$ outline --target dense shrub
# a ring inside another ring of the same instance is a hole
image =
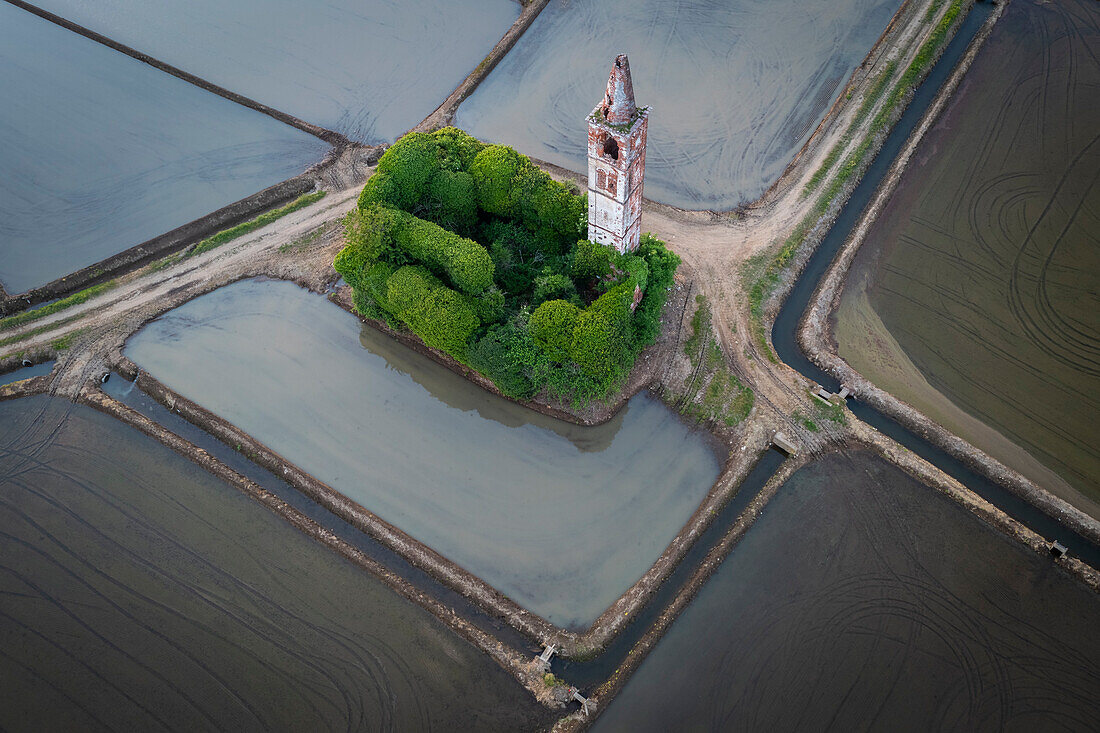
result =
[[[475,189],[473,179],[469,172],[441,170],[430,180],[427,199],[421,204],[425,211],[424,216],[448,230],[465,235],[472,234],[478,222],[478,213]]]
[[[541,303],[545,301],[557,299],[568,300],[577,297],[577,292],[573,281],[564,274],[554,272],[551,268],[547,267],[534,279],[534,286],[533,303]]]
[[[479,206],[485,212],[509,219],[514,218],[518,215],[517,195],[514,180],[527,161],[519,153],[507,146],[495,145],[487,147],[476,156],[469,170],[473,177],[477,191]]]
[[[680,262],[680,258],[665,247],[663,242],[647,234],[643,236],[636,254],[645,260],[648,272],[646,285],[642,299],[635,310],[633,319],[634,323],[633,346],[637,352],[655,342],[661,331],[660,319],[669,291],[673,284],[675,272]]]
[[[386,151],[379,161],[376,172],[390,180],[382,185],[387,195],[395,197],[398,206],[407,211],[415,210],[428,191],[429,182],[439,169],[439,147],[430,134],[417,132],[405,135]]]
[[[531,399],[542,386],[537,377],[542,356],[539,349],[532,340],[530,334],[520,326],[511,322],[491,328],[468,352],[468,362],[473,368],[490,378],[504,395],[518,399]]]
[[[473,307],[467,298],[445,286],[422,266],[404,266],[395,271],[387,280],[387,299],[394,315],[406,324],[429,346],[440,349],[461,361],[465,360],[468,341],[481,324]]]
[[[530,317],[530,333],[533,340],[552,361],[565,362],[570,359],[573,333],[577,323],[580,311],[575,305],[564,300],[550,300],[539,306]]]
[[[505,297],[502,291],[494,285],[485,291],[475,299],[475,308],[479,318],[485,324],[495,323],[501,320],[504,314],[505,306]]]
[[[631,320],[630,305],[633,299],[634,285],[628,282],[615,287],[602,295],[578,316],[570,347],[570,356],[577,365],[591,377],[601,383],[610,385],[630,367],[631,354],[627,353],[631,344],[630,331]]]
[[[493,284],[494,266],[488,251],[478,243],[453,233],[433,223],[404,214],[393,235],[396,246],[415,261],[423,263],[437,275],[446,275],[455,288],[469,295],[478,295]]]
[[[345,239],[346,245],[337,256],[334,262],[334,267],[353,288],[358,288],[360,275],[365,268],[392,251],[394,246],[392,234],[400,218],[400,213],[381,206],[370,206],[365,209],[357,209],[349,213],[344,221]]]
[[[509,147],[485,145],[459,130],[449,128],[435,132],[408,134],[388,150],[361,194],[359,210],[346,219],[347,246],[337,257],[335,267],[355,289],[355,308],[364,315],[411,329],[430,346],[441,349],[488,376],[510,397],[529,398],[545,387],[552,394],[582,401],[605,397],[628,372],[639,350],[654,341],[660,330],[660,315],[679,259],[648,235],[636,253],[627,255],[585,240],[587,201],[570,186],[559,183]],[[635,312],[630,311],[637,287],[644,293]]]
[[[582,284],[610,275],[610,267],[613,250],[602,245],[586,240],[578,240],[573,247],[571,254],[571,273],[574,280]]]

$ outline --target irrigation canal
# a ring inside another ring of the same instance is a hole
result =
[[[880,182],[939,90],[992,10],[986,3],[976,3],[936,66],[916,92],[911,103],[885,142],[881,150],[811,258],[778,314],[772,330],[773,344],[780,359],[803,375],[836,392],[841,387],[836,379],[813,364],[803,353],[797,342],[799,323],[820,281],[876,191]],[[1100,567],[1100,548],[1031,504],[969,468],[962,462],[866,404],[850,398],[848,406],[855,416],[888,436],[953,477],[1010,516],[1049,540],[1059,540],[1068,547],[1070,552],[1094,567]]]

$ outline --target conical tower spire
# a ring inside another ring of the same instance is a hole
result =
[[[627,125],[633,122],[637,115],[637,111],[632,84],[629,62],[626,54],[619,54],[615,60],[609,78],[604,100],[601,107],[604,117],[610,125]]]

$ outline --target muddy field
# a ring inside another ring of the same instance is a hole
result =
[[[0,150],[0,281],[11,294],[21,292],[104,258],[299,173],[322,158],[328,146],[320,140],[178,80],[9,5],[0,3],[0,117],[4,143]]]
[[[225,3],[218,0],[195,0],[185,3],[150,3],[143,0],[111,0],[89,3],[78,0],[40,0],[41,7],[247,97],[368,144],[391,142],[425,118],[478,64],[519,16],[520,4],[514,0],[340,0],[332,1],[272,0]]]
[[[637,104],[651,106],[645,197],[682,208],[726,210],[759,197],[780,174],[820,120],[853,68],[861,62],[901,3],[897,0],[782,0],[770,3],[710,1],[692,3],[622,0],[553,0],[506,58],[459,109],[454,123],[479,137],[513,146],[524,153],[586,174],[586,118],[600,98],[614,55],[629,53]]]
[[[530,730],[546,722],[546,712],[502,670],[427,614],[192,463],[104,415],[66,401],[36,397],[0,404],[0,509],[2,516],[0,595],[0,726],[7,730],[147,729],[472,730]]]
[[[1100,451],[1092,437],[1100,410],[1100,178],[1100,137],[1091,121],[1100,116],[1100,66],[1093,50],[1100,41],[1100,8],[1093,2],[1040,3],[1022,0],[1010,4],[945,113],[922,142],[907,173],[855,259],[834,327],[841,356],[867,377],[1046,488],[1095,515],[1100,511]]]
[[[1095,633],[1100,616],[1097,598],[1042,557],[1023,550],[958,508],[954,503],[869,453],[828,456],[799,471],[783,485],[764,513],[596,724],[595,730],[900,730],[1090,730],[1100,713],[1094,691],[1100,683],[1100,640]]]

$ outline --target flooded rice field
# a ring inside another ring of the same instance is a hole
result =
[[[430,730],[531,730],[546,724],[546,712],[510,676],[428,614],[185,459],[109,417],[82,406],[43,396],[0,403],[0,712],[3,730]]]
[[[862,61],[901,4],[899,0],[774,0],[705,0],[685,4],[654,0],[552,0],[514,48],[460,108],[454,123],[481,138],[511,145],[524,153],[586,174],[586,117],[600,99],[614,55],[628,53],[638,105],[651,105],[645,197],[682,208],[726,210],[756,199],[776,180],[821,119],[854,68]]]
[[[665,406],[644,394],[635,397],[613,421],[599,427],[578,427],[548,418],[494,395],[360,323],[337,306],[288,282],[243,281],[196,299],[152,322],[127,342],[126,354],[143,370],[254,436],[296,465],[480,577],[528,609],[562,626],[587,626],[655,561],[708,491],[719,473],[718,458],[703,437],[684,426]]]
[[[1095,121],[1100,117],[1100,4],[1087,0],[1047,3],[1018,0],[1010,4],[939,121],[922,142],[902,182],[873,227],[853,264],[834,326],[840,353],[856,370],[995,457],[1094,516],[1100,517],[1100,448],[1094,438],[1100,407],[1100,137]]]
[[[320,160],[328,146],[316,138],[184,82],[5,3],[0,4],[0,149],[0,283],[14,295],[96,262],[299,173]]]
[[[391,142],[430,114],[484,58],[519,16],[520,4],[514,0],[269,0],[226,3],[219,0],[194,0],[184,3],[151,3],[144,0],[37,0],[39,6],[221,86],[312,123],[341,132],[353,140],[372,144]]]
[[[643,730],[1028,730],[1089,731],[1100,717],[1100,603],[1095,595],[1050,562],[988,528],[954,503],[871,454],[859,452],[822,458],[794,475],[598,721],[596,731]]]

